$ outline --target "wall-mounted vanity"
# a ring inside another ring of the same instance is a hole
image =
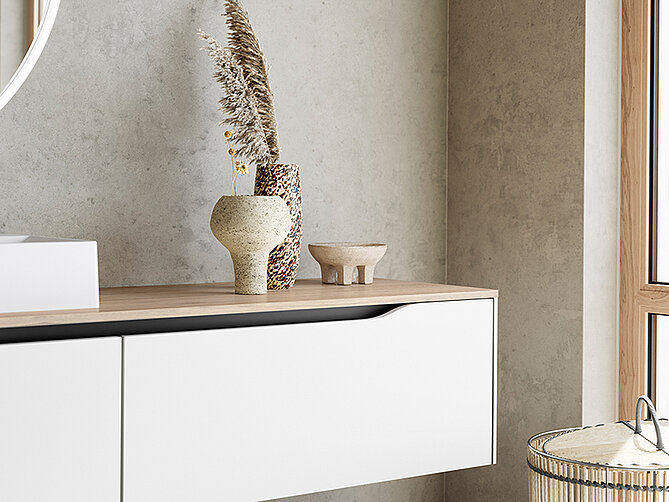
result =
[[[102,289],[99,309],[0,314],[0,501],[109,502],[257,501],[495,463],[497,291],[464,287],[379,280],[370,286],[328,287],[315,280],[304,280],[290,290],[252,297],[234,295],[231,285],[219,284]]]

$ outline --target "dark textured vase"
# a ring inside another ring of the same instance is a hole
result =
[[[299,168],[296,164],[275,164],[266,168],[258,169],[256,173],[254,195],[279,196],[286,202],[290,211],[292,226],[285,240],[270,253],[268,264],[268,289],[274,290],[287,289],[294,285],[298,270],[303,231],[301,186]]]

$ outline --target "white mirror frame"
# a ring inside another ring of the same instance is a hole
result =
[[[36,35],[17,70],[7,84],[0,92],[0,111],[18,90],[24,82],[32,70],[40,56],[51,32],[59,8],[60,0],[47,0],[44,15],[39,24]]]

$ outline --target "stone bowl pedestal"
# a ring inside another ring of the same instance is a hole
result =
[[[312,255],[321,266],[322,282],[328,284],[352,285],[354,277],[354,272],[357,268],[358,275],[357,282],[361,284],[373,284],[374,267],[384,255],[388,246],[383,244],[348,243],[318,243],[309,245],[309,250]]]
[[[287,204],[278,196],[222,196],[216,204],[212,213],[210,225],[213,234],[229,251],[233,260],[235,275],[235,290],[236,294],[258,295],[267,293],[267,269],[269,253],[284,240],[292,225],[291,217]]]

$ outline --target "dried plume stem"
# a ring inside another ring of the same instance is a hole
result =
[[[199,35],[207,44],[206,49],[215,67],[214,79],[221,84],[224,94],[219,101],[220,109],[228,116],[220,123],[229,125],[235,132],[235,140],[240,146],[238,154],[252,162],[256,162],[257,167],[263,168],[272,162],[272,158],[256,100],[244,77],[242,69],[233,54],[231,48],[223,48],[214,38],[200,30]]]
[[[242,70],[246,83],[255,98],[263,129],[270,154],[272,164],[279,160],[280,150],[278,143],[274,101],[274,97],[269,84],[267,67],[264,56],[254,32],[247,13],[241,5],[240,0],[225,0],[225,13],[228,30],[228,39],[229,45],[233,50],[233,54]]]

